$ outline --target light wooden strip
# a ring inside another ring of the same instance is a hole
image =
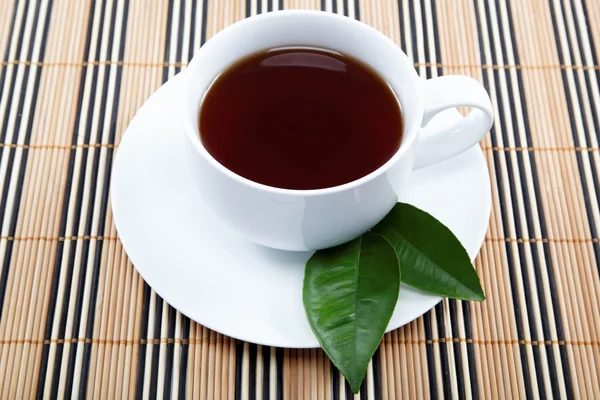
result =
[[[190,354],[190,359],[193,364],[193,376],[189,378],[189,383],[188,390],[192,398],[199,398],[200,396],[201,369],[202,348],[200,342],[192,347]],[[190,329],[190,338],[196,338],[201,336],[202,327],[198,323],[193,323]]]
[[[149,398],[150,387],[152,354],[156,347],[152,345],[147,345],[145,349],[145,354],[140,354],[141,357],[145,357],[145,367],[142,375],[138,371],[137,380],[143,379],[142,397],[145,399]],[[148,307],[149,308],[148,317],[148,326],[147,337],[154,338],[155,315],[157,296],[155,292],[151,291],[150,299]]]
[[[217,391],[218,393],[218,389],[215,385],[215,359],[216,345],[215,347],[216,332],[207,330],[208,338],[209,336],[208,349],[208,364],[207,373],[206,377],[207,385],[206,395],[208,399],[214,398]],[[248,393],[247,389],[245,393]]]
[[[390,354],[392,345],[389,340],[385,339],[390,337],[392,333],[386,333],[379,347],[380,362],[381,378],[382,398],[386,400],[390,398],[390,381],[393,382],[394,380],[390,377],[393,372],[393,367],[391,367],[391,356]],[[392,388],[391,393],[395,392]]]
[[[235,353],[235,341],[230,339],[229,346],[229,358],[228,380],[229,384],[227,387],[227,393],[228,395],[224,398],[233,399],[235,395],[235,368],[237,355]]]
[[[208,381],[210,346],[205,343],[210,336],[210,331],[208,328],[202,327],[201,336],[205,342],[203,342],[201,365],[201,377],[200,390],[199,395],[201,399],[207,399],[208,388],[209,382]],[[248,346],[245,343],[244,346]]]
[[[316,397],[317,390],[317,386],[319,379],[319,375],[322,374],[322,368],[319,368],[317,361],[317,354],[315,349],[308,350],[303,351],[305,357],[304,366],[304,381],[305,395],[304,397],[308,399]]]
[[[218,398],[222,398],[224,390],[224,387],[226,387],[227,381],[226,377],[223,377],[221,371],[222,371],[223,343],[224,337],[216,332],[211,331],[210,342],[213,352],[214,362],[213,373],[212,371],[213,377],[212,379],[209,374],[209,380],[212,380],[214,385],[214,397]]]
[[[306,399],[309,395],[311,391],[307,390],[306,383],[309,379],[309,371],[310,353],[304,350],[298,349],[296,352],[296,356],[297,384],[296,386],[299,399]]]
[[[181,364],[181,359],[180,357],[183,349],[180,343],[174,343],[172,351],[173,353],[171,371],[166,371],[171,373],[171,387],[167,386],[169,382],[165,382],[165,393],[169,394],[174,398],[179,398],[179,384]],[[171,309],[171,312],[175,313],[175,334],[174,332],[175,339],[181,339],[182,325],[182,319],[185,317],[174,309]],[[215,386],[218,384],[215,380]],[[217,357],[221,357],[219,353]]]
[[[269,395],[271,398],[275,398],[278,396],[277,391],[278,380],[277,379],[277,351],[275,347],[270,347],[270,354],[269,377]],[[331,390],[326,391],[329,393]],[[329,379],[326,380],[329,382]]]
[[[284,0],[284,8],[287,9],[308,9],[319,10],[320,8],[319,0]]]
[[[414,345],[410,344],[405,344],[406,351],[408,368],[409,390],[410,398],[421,398],[418,393],[422,381],[420,375],[420,369],[414,367],[420,364],[419,358],[420,353],[414,351]],[[412,328],[414,324],[412,323],[405,326],[403,330],[405,337],[409,340],[413,340],[413,333]]]
[[[406,347],[400,344],[395,347],[393,357],[393,364],[395,372],[395,381],[396,391],[395,396],[402,398],[407,398],[409,388],[407,374],[408,374],[406,362]],[[394,338],[399,342],[405,339],[403,333],[404,329],[401,328],[395,331],[391,337]]]
[[[215,333],[215,345],[213,345],[215,348],[214,384],[215,398],[221,399],[226,398],[227,388],[229,377],[223,374],[223,369],[226,364],[227,358],[224,359],[224,352],[227,348],[225,341],[225,337],[219,334]]]
[[[490,377],[496,372],[487,368],[488,364],[488,348],[481,348],[477,346],[474,350],[475,358],[475,367],[478,371],[477,378],[478,389],[481,397],[488,398],[491,394],[491,388]],[[476,323],[473,327],[473,337],[477,340],[485,335],[485,331],[487,328],[487,323],[484,318],[487,311],[487,304],[478,307],[474,307],[475,311],[474,316]],[[489,265],[489,258],[488,253],[493,253],[493,249],[488,250],[489,245],[484,244],[476,261],[475,265],[477,270],[481,271],[487,266],[491,271],[493,264]],[[487,280],[484,278],[492,274],[484,274],[481,280],[487,296],[491,296],[490,289],[486,286]],[[515,369],[520,369],[520,363],[515,365]],[[486,373],[481,372],[485,367]],[[494,219],[492,215],[491,220],[493,224]]]
[[[430,384],[429,367],[427,355],[427,345],[422,342],[415,345],[415,353],[417,353],[421,363],[416,364],[415,367],[421,375],[419,381],[422,393],[422,398],[429,398],[431,394]],[[423,318],[419,318],[417,321],[413,322],[411,330],[414,338],[418,338],[425,337],[425,327]],[[418,395],[421,396],[418,391]]]
[[[323,351],[319,353],[323,361],[324,365],[324,374],[323,378],[325,383],[324,384],[325,399],[329,400],[332,398],[333,386],[331,381],[331,377],[334,372],[334,367],[327,356]]]

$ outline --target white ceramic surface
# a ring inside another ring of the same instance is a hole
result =
[[[414,164],[422,167],[461,153],[480,141],[493,123],[493,110],[488,94],[479,82],[467,76],[448,76],[424,81],[419,78],[411,61],[392,41],[379,31],[357,20],[330,13],[301,10],[288,10],[263,14],[245,19],[226,28],[211,38],[197,53],[184,73],[186,81],[185,95],[181,97],[182,120],[189,143],[187,155],[195,165],[192,183],[197,185],[207,205],[237,232],[260,244],[283,250],[311,250],[329,247],[351,240],[371,228],[385,216],[405,191]],[[198,115],[202,99],[208,87],[220,73],[237,60],[258,51],[294,45],[310,46],[329,49],[354,57],[368,64],[390,85],[401,105],[404,122],[404,133],[401,146],[394,156],[380,168],[355,181],[335,187],[316,190],[290,190],[266,186],[249,180],[230,171],[216,161],[203,147],[198,130]],[[419,137],[419,129],[440,112],[459,105],[472,106],[472,111],[464,118],[458,118],[451,124],[441,126],[426,139]]]
[[[182,156],[187,144],[177,112],[177,100],[185,83],[180,74],[160,88],[137,113],[120,144],[113,169],[111,195],[114,218],[123,246],[140,274],[155,291],[174,307],[192,319],[212,329],[232,337],[260,344],[293,348],[317,347],[318,343],[311,331],[304,314],[301,297],[304,264],[311,252],[288,252],[269,249],[253,243],[227,228],[206,206],[193,183],[192,165]],[[489,219],[491,200],[488,170],[481,150],[476,146],[458,156],[413,173],[402,199],[430,212],[452,229],[474,259],[484,239]],[[440,297],[424,294],[403,285],[397,307],[387,330],[397,328],[420,316],[440,301]],[[456,110],[448,110],[433,120],[429,128],[450,125],[461,117]]]

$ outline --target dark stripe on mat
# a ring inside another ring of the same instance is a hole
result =
[[[248,383],[248,395],[249,400],[256,400],[256,380],[257,376],[256,372],[257,362],[257,345],[250,343],[249,346],[249,360]]]
[[[381,400],[382,396],[382,390],[381,367],[381,358],[380,353],[382,348],[381,345],[375,353],[372,360],[373,372],[373,387],[375,400]]]
[[[283,370],[284,348],[276,348],[276,364],[277,390],[276,394],[277,400],[283,400]]]
[[[332,393],[331,394],[332,400],[340,400],[340,399],[339,392],[340,394],[339,386],[340,382],[339,381],[339,371],[336,367],[331,364],[330,373],[331,385],[331,389]]]
[[[158,381],[158,373],[160,350],[161,343],[157,343],[148,346],[150,347],[146,350],[151,352],[150,378],[149,397],[151,399],[156,399],[158,395],[157,387]],[[155,294],[154,328],[153,338],[161,338],[162,321],[163,307],[169,307],[162,298]]]
[[[234,396],[235,400],[241,400],[242,396],[242,374],[244,350],[244,342],[237,340],[233,342],[235,342],[236,353],[235,374],[235,391]]]
[[[438,399],[437,377],[436,379],[437,372],[437,368],[435,362],[435,351],[433,342],[432,325],[432,311],[428,311],[423,317],[426,345],[427,364],[428,368],[427,369],[429,384],[429,390],[431,399]]]
[[[186,391],[187,385],[187,378],[189,366],[188,367],[189,351],[189,343],[186,341],[189,339],[190,335],[191,320],[187,317],[182,315],[181,318],[181,335],[182,341],[180,353],[178,394],[179,399],[184,399],[189,396]]]
[[[262,399],[265,400],[271,398],[270,391],[270,371],[271,351],[271,347],[267,346],[261,346],[262,350],[262,354],[263,364],[262,366],[263,370],[263,375],[261,378],[263,382],[262,393]]]
[[[144,377],[146,365],[146,358],[145,356],[148,346],[152,346],[143,341],[139,346],[138,357],[136,371],[136,377],[135,398],[138,399],[142,398],[143,392]],[[150,303],[151,293],[152,289],[144,281],[143,286],[144,288],[142,304],[142,314],[141,318],[139,336],[141,340],[149,339],[148,338]]]
[[[172,391],[172,384],[173,368],[174,364],[173,360],[174,356],[175,344],[171,342],[166,345],[167,349],[166,353],[165,372],[163,392],[163,399],[171,399]],[[167,338],[175,338],[176,329],[176,325],[177,311],[173,308],[169,306],[168,309],[168,325]]]

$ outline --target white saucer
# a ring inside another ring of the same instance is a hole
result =
[[[185,315],[205,326],[231,337],[260,344],[292,348],[306,348],[319,346],[305,318],[301,293],[304,263],[312,254],[275,251],[253,244],[227,228],[208,210],[190,180],[189,169],[182,148],[187,144],[178,119],[177,103],[181,97],[182,81],[178,75],[156,92],[139,111],[131,123],[119,147],[112,176],[112,202],[115,224],[124,247],[136,268],[149,285],[166,301]],[[482,244],[487,228],[491,205],[490,184],[487,166],[480,148],[475,147],[455,158],[415,172],[410,193],[405,193],[401,200],[415,205],[431,213],[452,229],[474,259]],[[422,315],[438,303],[442,298],[425,294],[403,285],[396,309],[387,330],[397,328]],[[443,124],[459,115],[457,111],[451,110],[438,117],[434,124]]]

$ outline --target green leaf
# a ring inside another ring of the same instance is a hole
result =
[[[460,242],[448,228],[431,215],[409,204],[398,203],[392,210],[372,231],[383,235],[395,249],[402,267],[402,281],[407,284],[426,292],[457,299],[483,301],[485,297],[479,278],[471,262],[469,255]]]
[[[347,379],[354,393],[358,392],[365,375],[368,363],[379,345],[397,302],[400,284],[400,270],[397,256],[389,242],[380,235],[368,233],[352,241],[336,247],[316,252],[307,262],[305,271],[303,289],[303,303],[308,320],[313,331],[329,358]]]

